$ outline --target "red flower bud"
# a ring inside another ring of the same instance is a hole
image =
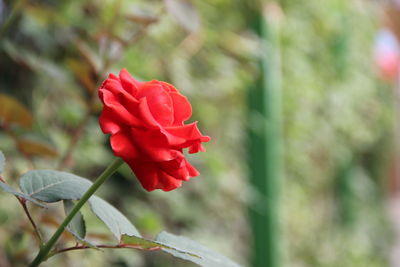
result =
[[[200,174],[185,158],[183,152],[183,148],[189,148],[189,153],[196,153],[200,151],[205,151],[201,143],[210,141],[210,137],[202,135],[197,126],[197,122],[187,124],[183,123],[192,116],[192,108],[186,97],[181,94],[174,86],[165,82],[155,80],[148,82],[137,82],[124,68],[118,77],[112,74],[104,81],[98,92],[104,107],[99,120],[102,131],[106,134],[111,134],[110,140],[112,149],[115,155],[122,158],[130,167],[145,189],[149,191],[160,189],[168,192],[181,186],[182,182]]]

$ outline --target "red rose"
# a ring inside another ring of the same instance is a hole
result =
[[[137,82],[124,68],[118,77],[112,74],[105,80],[99,90],[99,96],[104,105],[99,121],[102,131],[107,134],[111,134],[111,146],[115,155],[124,159],[128,164],[146,190],[151,191],[155,189],[161,189],[165,191],[169,191],[181,186],[182,182],[200,174],[185,158],[183,152],[183,148],[189,148],[189,153],[195,153],[199,151],[205,151],[201,143],[210,141],[210,137],[202,135],[197,127],[197,122],[185,125],[184,122],[191,117],[192,111],[190,103],[174,86],[165,82],[155,80],[148,82]]]

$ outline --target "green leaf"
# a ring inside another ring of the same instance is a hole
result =
[[[3,173],[5,165],[5,157],[3,153],[2,152],[1,150],[0,152],[0,174]]]
[[[90,206],[92,210],[106,225],[109,229],[114,235],[119,242],[124,234],[140,237],[142,237],[137,230],[123,214],[110,204],[104,200],[96,196],[92,196],[89,200]]]
[[[35,204],[45,208],[46,206],[36,200],[28,195],[25,194],[17,191],[7,184],[6,183],[0,182],[0,188],[4,191],[8,193],[10,193],[16,196],[20,197],[24,199],[32,202],[35,203]]]
[[[141,237],[128,235],[124,234],[126,235],[122,235],[121,242],[125,247],[130,248],[143,249],[150,250],[163,249],[163,248],[171,250],[176,250],[178,254],[179,253],[184,254],[188,254],[193,257],[197,257],[200,258],[200,256],[183,251],[178,250],[178,249],[156,241],[150,240]]]
[[[162,247],[165,246],[161,244],[151,240],[145,239],[141,237],[137,236],[124,234],[121,238],[121,242],[125,245],[141,249],[145,249],[149,250]]]
[[[69,227],[66,227],[67,231],[71,233],[79,243],[80,243],[91,248],[97,249],[98,250],[102,250],[96,246],[96,245],[85,239],[80,237],[80,236]]]
[[[82,196],[92,184],[89,180],[69,173],[50,170],[36,170],[28,172],[21,177],[20,184],[21,190],[26,194],[33,198],[48,202],[56,202],[62,200],[76,200],[81,198]],[[102,220],[117,239],[120,240],[122,235],[126,234],[140,237],[141,236],[137,230],[123,214],[110,204],[104,200],[96,196],[92,196],[88,201],[93,212]],[[68,228],[79,237],[84,236],[82,226],[76,216]]]
[[[174,256],[197,264],[201,266],[210,267],[241,267],[239,265],[221,254],[217,253],[198,243],[185,237],[177,236],[166,232],[162,232],[157,236],[155,241],[145,239],[137,236],[123,235],[121,239],[123,245],[134,248],[151,250],[152,249],[159,249]]]
[[[21,177],[20,184],[21,190],[26,194],[36,199],[46,202],[56,202],[62,200],[77,200],[83,195],[92,184],[89,180],[69,173],[51,170],[34,170],[26,173]]]
[[[86,225],[83,216],[81,212],[78,212],[69,224],[68,227],[71,233],[75,236],[77,236],[82,240],[85,238],[86,234]],[[66,215],[70,213],[70,212],[74,206],[74,202],[70,200],[65,200],[63,201],[65,213]]]
[[[176,20],[180,25],[190,32],[197,32],[200,27],[200,19],[196,9],[193,5],[189,0],[164,0],[167,10]]]
[[[174,256],[197,264],[201,266],[212,267],[239,267],[241,266],[226,257],[220,254],[215,252],[204,246],[192,240],[185,237],[179,236],[174,235],[166,232],[162,232],[156,237],[156,241],[163,245],[168,247],[161,247],[162,250]]]

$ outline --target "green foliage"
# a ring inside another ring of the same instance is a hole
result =
[[[156,241],[167,246],[165,247],[161,247],[162,250],[175,256],[181,258],[185,260],[191,261],[201,266],[208,267],[239,267],[239,265],[233,262],[229,259],[222,255],[217,253],[202,245],[185,237],[179,236],[174,235],[166,232],[162,232],[156,236]]]
[[[146,249],[160,249],[165,252],[174,256],[197,264],[206,267],[240,267],[240,266],[221,254],[217,253],[202,245],[188,238],[174,235],[164,231],[157,235],[154,241],[141,238],[136,236],[124,235],[122,237],[122,241],[124,245],[139,246]]]
[[[86,225],[83,216],[80,211],[78,212],[73,219],[69,224],[68,227],[70,231],[74,236],[78,238],[78,241],[84,240],[84,239],[86,235]],[[74,205],[74,202],[70,200],[63,200],[65,214],[69,214],[72,209]]]
[[[86,179],[69,173],[51,170],[34,170],[26,173],[20,178],[20,185],[22,192],[38,200],[51,203],[52,202],[56,202],[62,200],[77,200],[85,193],[92,183]]]
[[[99,219],[103,221],[119,242],[114,248],[122,247],[155,250],[160,249],[176,257],[196,263],[201,266],[210,267],[224,266],[229,267],[240,267],[238,265],[227,258],[187,238],[175,236],[166,232],[162,232],[157,236],[155,241],[144,239],[137,230],[124,215],[111,205],[102,199],[96,196],[92,196],[89,200],[90,206],[93,212]],[[5,191],[24,198],[42,201],[50,203],[63,200],[66,215],[71,211],[74,205],[73,200],[79,199],[90,186],[91,182],[84,178],[69,173],[49,170],[40,170],[38,171],[30,171],[22,176],[20,186],[25,194],[18,193],[6,184],[1,182],[1,186]],[[85,222],[81,213],[77,213],[67,228],[73,235],[77,241],[92,248],[105,247],[101,245],[95,245],[91,242],[85,239],[86,233],[86,227]],[[50,255],[55,255],[55,251]]]
[[[9,163],[2,174],[9,184],[0,184],[3,189],[28,196],[15,190],[18,176],[31,169],[60,169],[94,178],[112,158],[107,139],[100,131],[97,120],[101,106],[96,96],[96,89],[109,72],[117,73],[124,66],[139,80],[159,79],[173,83],[188,96],[193,105],[194,120],[199,120],[202,131],[214,139],[206,146],[207,152],[192,161],[202,174],[180,190],[165,194],[161,192],[146,193],[137,184],[129,170],[119,172],[101,191],[112,204],[133,220],[145,236],[153,236],[161,229],[167,229],[214,246],[229,256],[249,267],[252,239],[246,214],[246,207],[263,208],[265,199],[247,184],[246,128],[256,129],[264,119],[258,112],[247,119],[247,90],[254,85],[258,74],[259,40],[254,33],[257,23],[253,12],[262,10],[257,1],[227,0],[167,1],[190,9],[191,16],[199,16],[200,24],[197,32],[190,31],[188,26],[196,20],[167,8],[166,1],[92,0],[42,1],[3,1],[10,12],[5,14],[7,29],[0,29],[0,92],[15,101],[26,111],[1,113],[0,143]],[[376,79],[371,52],[373,38],[378,26],[377,14],[381,8],[376,1],[311,0],[307,1],[279,1],[282,18],[283,129],[285,166],[282,203],[285,215],[281,224],[287,247],[286,262],[288,266],[371,266],[378,267],[387,266],[387,255],[390,250],[390,235],[384,203],[388,169],[391,157],[392,90]],[[0,253],[5,246],[6,258],[15,266],[28,262],[36,245],[27,231],[29,220],[22,220],[17,201],[6,194],[0,194]],[[57,266],[75,265],[88,266],[187,266],[187,262],[174,261],[164,256],[123,250],[100,256],[93,250],[50,258],[48,265]],[[351,175],[351,197],[339,191],[337,178],[343,158],[350,155],[354,160]],[[92,213],[84,211],[85,219],[91,227],[86,239],[104,241],[102,234],[109,230]],[[62,215],[49,219],[46,211],[31,205],[46,237],[51,233]],[[348,229],[342,229],[340,204],[351,198],[352,226]],[[12,127],[4,128],[4,120],[20,116],[32,119],[28,128],[13,118]],[[20,139],[46,145],[54,154],[40,153],[40,146],[21,145]],[[73,240],[64,236],[58,246],[68,246]],[[29,138],[26,131],[42,138]],[[0,101],[0,111],[5,107]]]
[[[111,205],[105,201],[98,197],[93,196],[89,201],[92,211],[106,224],[109,229],[113,234],[117,240],[121,241],[121,236],[125,234],[132,235],[140,237],[141,236],[135,227],[130,223],[128,219],[115,208]]]
[[[28,172],[21,177],[20,184],[22,191],[30,197],[49,203],[64,200],[64,205],[67,215],[73,206],[71,200],[79,200],[92,184],[89,180],[69,173],[50,170],[36,170]],[[131,224],[127,218],[111,205],[97,196],[92,196],[89,200],[90,206],[93,212],[103,221],[118,240],[125,234],[140,236],[135,227]],[[77,214],[69,226],[73,232],[77,234],[82,239],[85,237],[86,227],[81,214]]]
[[[147,249],[152,250],[150,249],[156,250],[160,249],[163,245],[155,241],[150,240],[140,237],[140,235],[133,235],[123,234],[121,237],[121,242],[129,247],[129,246],[142,248],[143,249]]]
[[[357,5],[355,1],[332,0],[330,1],[314,1],[288,2],[284,7],[285,18],[283,30],[282,50],[284,106],[285,162],[286,179],[284,192],[285,196],[286,222],[289,266],[301,262],[311,266],[364,266],[374,262],[371,266],[387,266],[386,254],[388,250],[390,230],[385,212],[384,200],[387,171],[391,150],[392,93],[390,88],[381,85],[375,74],[373,58],[371,54],[373,39],[378,25],[376,17],[379,6],[365,2],[362,7]],[[356,170],[346,177],[338,177],[344,163],[349,157],[354,159],[349,168]],[[341,219],[343,209],[352,214],[346,215],[352,218],[351,230],[342,228]],[[350,190],[346,187],[342,187],[339,193],[337,184],[343,182],[336,179],[346,179],[345,183],[352,185]],[[367,163],[366,159],[382,150],[386,151]],[[371,172],[371,164],[375,164],[379,171]]]

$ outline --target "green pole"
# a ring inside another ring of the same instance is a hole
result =
[[[261,40],[260,65],[261,70],[259,79],[255,87],[250,90],[249,95],[250,126],[249,135],[249,165],[251,180],[257,194],[254,205],[250,209],[254,243],[253,267],[278,267],[282,266],[281,207],[281,185],[283,177],[283,156],[282,132],[281,81],[280,51],[279,36],[279,24],[280,10],[278,6],[270,4],[266,6],[263,12],[259,14],[258,32]]]
[[[282,149],[281,112],[281,74],[279,32],[279,13],[272,12],[279,12],[278,7],[272,5],[267,7],[262,17],[263,19],[261,26],[262,40],[262,59],[263,81],[265,121],[265,152],[266,176],[265,193],[267,204],[265,220],[265,225],[267,232],[265,249],[267,261],[263,266],[276,267],[281,266],[281,251],[280,206],[281,202],[280,197],[282,174]]]

